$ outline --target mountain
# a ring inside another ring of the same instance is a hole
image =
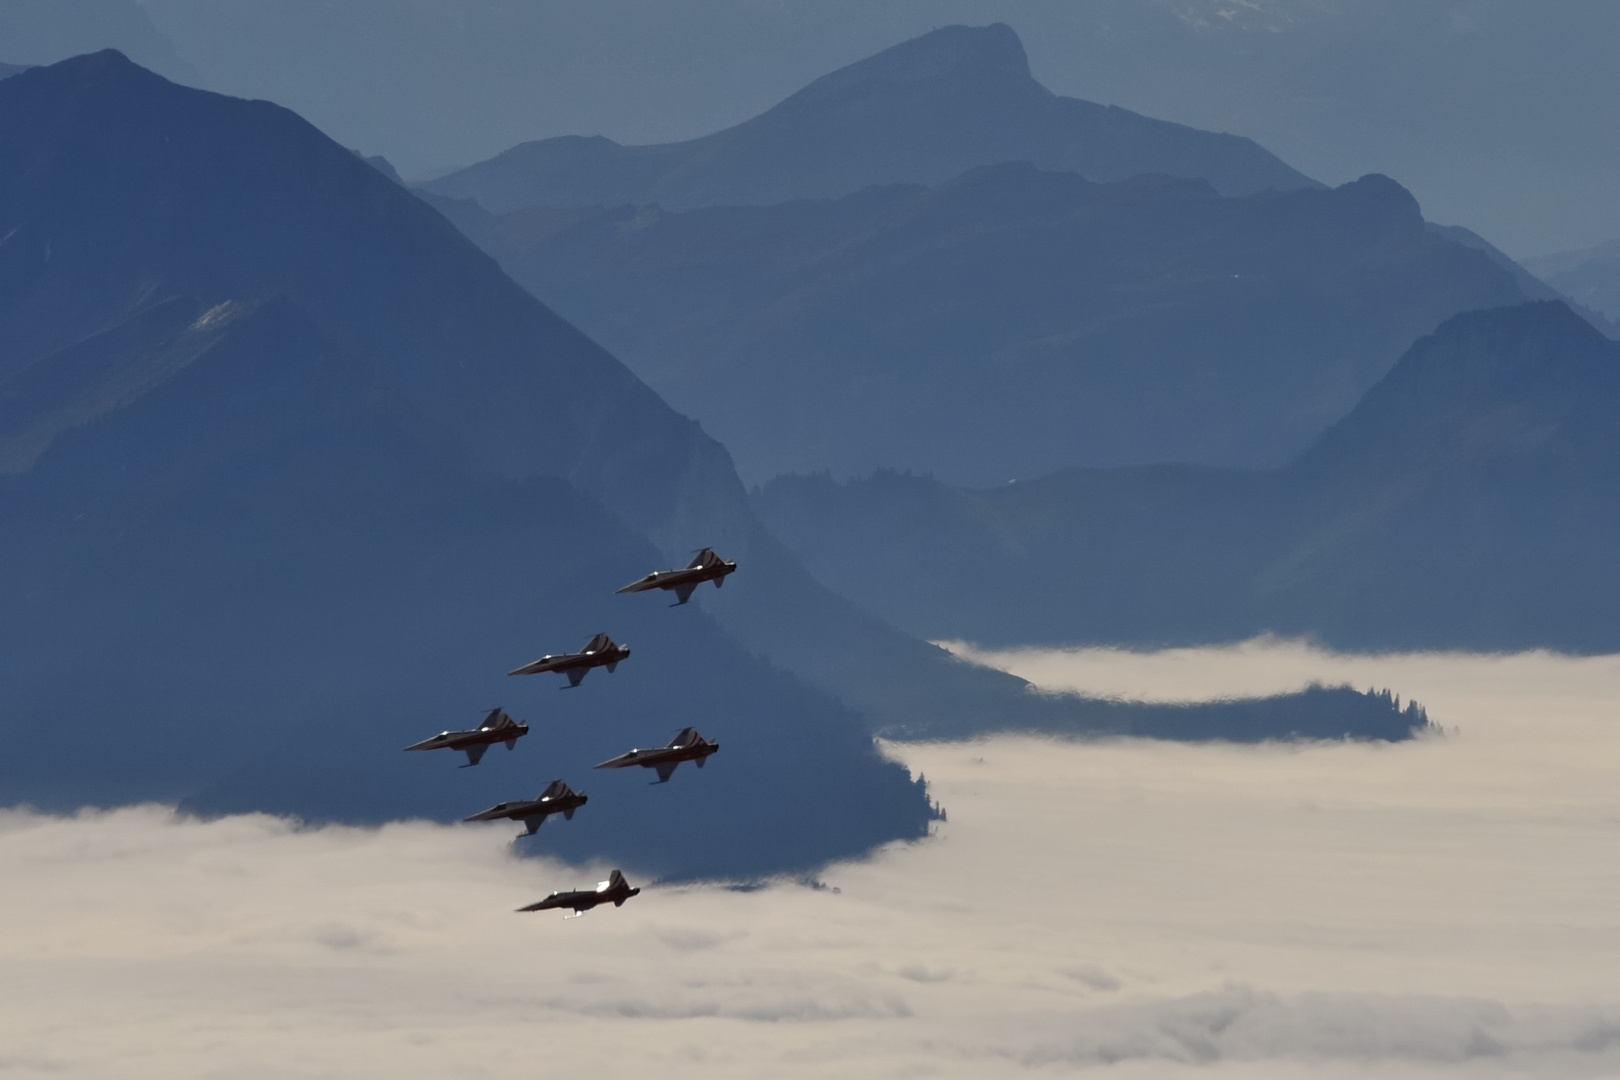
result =
[[[1537,275],[1551,286],[1580,303],[1601,312],[1611,319],[1620,320],[1620,240],[1611,240],[1601,244],[1576,251],[1554,254],[1526,261],[1526,268]]]
[[[287,111],[174,86],[109,51],[30,71],[0,83],[0,631],[0,730],[34,749],[0,764],[3,800],[59,809],[162,797],[202,811],[269,810],[320,819],[452,818],[538,790],[559,774],[594,796],[586,812],[529,845],[571,857],[610,856],[659,874],[748,874],[807,866],[926,830],[927,795],[873,749],[867,718],[750,653],[696,607],[674,612],[611,591],[666,559],[637,524],[677,519],[697,500],[740,488],[723,451],[601,350],[519,288],[430,208]],[[692,723],[725,748],[703,776],[659,790],[586,772],[596,762]],[[400,748],[498,704],[535,727],[513,755],[499,749],[476,770]],[[602,629],[632,644],[633,658],[560,698],[553,679],[508,679],[503,672],[544,652],[567,651]],[[769,588],[761,558],[733,588]]]
[[[0,63],[0,79],[4,79],[28,69],[23,66]]]
[[[750,205],[846,195],[873,184],[938,183],[976,166],[1024,160],[1045,169],[1077,172],[1099,182],[1149,173],[1202,178],[1229,195],[1318,186],[1250,140],[1155,120],[1120,108],[1054,95],[1032,78],[1021,41],[1005,24],[984,27],[947,26],[825,75],[756,118],[700,139],[662,145],[624,146],[603,137],[568,136],[530,142],[424,185],[434,194],[473,199],[496,214],[527,207],[656,203],[672,211],[715,205]]]
[[[285,109],[176,87],[109,51],[26,72],[0,84],[0,617],[0,734],[31,749],[0,762],[0,801],[60,809],[162,798],[203,813],[264,810],[322,820],[452,819],[566,777],[593,797],[586,811],[525,844],[566,858],[611,858],[659,875],[744,876],[806,867],[925,831],[933,814],[924,789],[873,749],[872,726],[1116,728],[1179,734],[1402,733],[1412,718],[1375,696],[1345,694],[1174,712],[1035,695],[1017,678],[964,664],[869,617],[813,582],[753,517],[725,452],[599,348],[515,284],[431,208]],[[701,536],[737,556],[743,568],[728,588],[680,610],[611,592]],[[656,788],[587,771],[596,762],[692,724],[724,748],[705,773]],[[515,753],[496,750],[475,770],[401,748],[433,732],[470,722],[497,703],[534,727]],[[632,658],[559,698],[555,678],[508,679],[507,669],[605,630],[633,646]]]
[[[1337,188],[1227,198],[1200,181],[1146,176],[1104,184],[1019,163],[976,169],[935,187],[877,186],[843,198],[673,213],[654,207],[528,211],[506,215],[472,233],[520,281],[621,358],[677,408],[699,418],[731,451],[751,484],[781,473],[828,469],[844,477],[888,467],[926,471],[957,483],[996,484],[1076,465],[1123,465],[1177,460],[1226,465],[1280,465],[1351,408],[1412,341],[1458,311],[1527,299],[1514,274],[1482,251],[1432,233],[1409,193],[1385,177],[1371,176]]]
[[[755,508],[822,581],[865,599],[872,610],[917,634],[989,642],[1183,643],[1231,640],[1262,633],[1308,636],[1358,650],[1423,648],[1615,650],[1620,644],[1612,613],[1620,595],[1611,555],[1620,537],[1620,443],[1612,419],[1620,405],[1620,345],[1608,340],[1559,301],[1460,314],[1414,345],[1356,407],[1285,468],[1263,472],[1170,466],[1064,471],[1035,481],[977,491],[892,472],[843,485],[824,475],[780,478],[755,493]]]

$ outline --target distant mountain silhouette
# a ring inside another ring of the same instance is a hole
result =
[[[1527,261],[1526,268],[1539,276],[1550,285],[1583,305],[1597,310],[1613,320],[1620,320],[1620,240],[1612,240],[1583,250],[1550,255]]]
[[[1009,163],[972,171],[936,187],[873,187],[843,199],[671,213],[648,207],[601,211],[539,210],[508,215],[471,233],[520,281],[624,360],[676,407],[700,419],[731,450],[748,481],[825,468],[845,477],[890,467],[928,471],[955,482],[982,484],[1035,476],[1073,465],[1120,465],[1178,460],[1227,465],[1280,465],[1346,412],[1414,339],[1458,311],[1527,299],[1513,272],[1481,251],[1431,233],[1411,195],[1389,179],[1373,175],[1336,189],[1227,198],[1200,182],[1146,176],[1107,185]]]
[[[0,80],[27,70],[27,66],[22,66],[3,63],[0,63]]]
[[[1458,315],[1415,345],[1357,407],[1286,468],[1265,473],[1172,466],[1063,472],[1032,482],[976,491],[891,472],[842,486],[823,476],[781,478],[755,494],[756,509],[819,576],[914,633],[992,642],[1075,641],[1154,643],[1230,640],[1264,632],[1312,636],[1345,648],[1620,649],[1620,580],[1611,557],[1620,539],[1620,347],[1556,301]]]
[[[1017,678],[965,665],[866,616],[813,582],[755,521],[725,452],[595,345],[522,290],[441,217],[361,159],[283,109],[177,87],[105,51],[0,82],[0,687],[0,734],[33,750],[0,761],[0,801],[58,808],[162,797],[203,812],[261,809],[323,819],[451,818],[566,776],[595,797],[576,821],[547,830],[531,847],[569,857],[604,856],[669,875],[754,874],[806,866],[926,830],[927,794],[872,748],[870,727],[918,715],[941,725],[1081,726],[1100,707],[1030,694]],[[1392,732],[1406,719],[1385,702],[1355,694],[1284,712],[1178,712],[1165,730]],[[703,775],[665,789],[582,776],[590,764],[691,723],[721,741],[725,751]],[[733,584],[678,613],[611,592],[702,537],[744,563]],[[474,770],[400,748],[498,704],[535,727],[514,755],[498,750]],[[559,696],[555,679],[505,677],[509,667],[607,630],[634,648],[626,665]],[[1113,724],[1151,723],[1126,707],[1107,707]]]
[[[668,210],[842,196],[876,183],[938,183],[976,166],[1020,160],[1106,182],[1145,173],[1203,178],[1228,195],[1319,186],[1250,140],[1143,117],[1123,109],[1054,95],[1031,77],[1022,45],[1013,29],[998,23],[985,27],[947,26],[824,76],[766,112],[738,126],[690,142],[627,147],[602,137],[569,136],[531,142],[424,185],[433,194],[473,199],[496,214],[527,207],[658,203]]]

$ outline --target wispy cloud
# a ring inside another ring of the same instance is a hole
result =
[[[510,829],[402,823],[378,829],[308,828],[263,815],[198,821],[154,805],[62,818],[15,810],[0,815],[0,1076],[166,1077],[655,1075],[666,1076],[986,1076],[1025,1072],[1140,1077],[1599,1076],[1620,1072],[1619,950],[1620,729],[1608,719],[1620,688],[1620,661],[1536,657],[1335,657],[1294,646],[1266,643],[1196,655],[1069,654],[1069,684],[1095,691],[1265,690],[1338,673],[1420,697],[1453,733],[1404,745],[1196,746],[1119,741],[1084,744],[1015,738],[891,748],[928,779],[951,815],[932,839],[826,869],[828,888],[651,888],[624,906],[573,920],[511,911],[551,890],[595,882],[606,869],[511,857]]]

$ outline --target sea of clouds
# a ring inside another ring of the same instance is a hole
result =
[[[1620,657],[1336,656],[1294,642],[1260,641],[1218,650],[958,652],[1059,689],[1178,701],[1276,691],[1318,680],[1391,688],[1424,703],[1443,732],[1407,744],[1201,745],[1001,737],[967,743],[890,745],[889,751],[926,777],[949,815],[930,839],[759,890],[652,886],[625,905],[574,919],[512,911],[558,888],[592,885],[607,869],[512,857],[513,826],[391,825],[380,829],[312,828],[261,815],[201,821],[155,805],[62,817],[0,810],[0,1077],[180,1078],[653,1076],[1596,1077],[1620,1075]]]

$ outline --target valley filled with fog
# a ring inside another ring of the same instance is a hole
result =
[[[643,896],[580,919],[510,912],[552,890],[591,884],[608,868],[513,857],[512,829],[405,822],[375,828],[309,827],[263,814],[192,819],[157,804],[63,817],[12,809],[0,817],[0,875],[8,918],[0,932],[0,1071],[22,1077],[529,1076],[612,1067],[670,1076],[969,1076],[1072,1073],[1113,1076],[1605,1076],[1620,1068],[1620,1002],[1609,961],[1620,941],[1614,830],[1620,819],[1620,735],[1609,721],[1620,684],[1620,657],[1329,654],[1297,643],[1263,640],[1226,648],[1143,653],[1097,650],[966,654],[1002,665],[1045,688],[1175,701],[1281,692],[1318,680],[1390,687],[1423,702],[1440,731],[1405,743],[1174,744],[1141,740],[1062,741],[1010,735],[953,743],[885,744],[887,752],[926,778],[948,815],[927,838],[756,889],[661,885],[625,866]]]

